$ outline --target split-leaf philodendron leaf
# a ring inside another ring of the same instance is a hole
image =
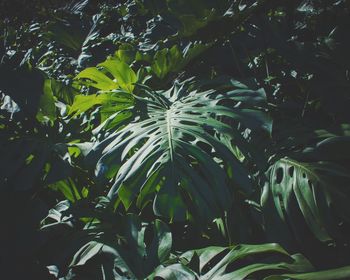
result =
[[[226,136],[233,142],[237,139],[241,139],[242,135],[223,121],[224,116],[246,127],[265,130],[270,130],[270,122],[268,116],[257,107],[264,106],[265,100],[265,94],[263,90],[250,90],[246,88],[232,88],[222,91],[211,90],[203,91],[191,89],[188,82],[182,84],[176,83],[169,91],[157,92],[145,90],[149,96],[139,101],[145,103],[147,115],[140,120],[132,122],[122,129],[110,134],[105,140],[96,144],[91,153],[102,153],[96,168],[96,176],[101,177],[114,178],[115,182],[109,193],[109,197],[113,200],[119,197],[127,209],[135,200],[137,207],[142,208],[152,200],[155,214],[177,220],[185,220],[189,215],[202,217],[208,220],[221,215],[229,206],[232,201],[233,194],[229,181],[229,176],[236,187],[246,188],[250,183],[250,176],[248,171],[241,167],[241,163],[236,159],[228,147],[220,141],[218,136]],[[228,176],[224,171],[229,167],[232,173]]]

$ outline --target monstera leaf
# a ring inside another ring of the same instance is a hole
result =
[[[253,108],[257,106],[263,106],[265,101],[265,94],[263,90],[250,90],[246,88],[235,88],[232,84],[230,90],[217,91],[213,90],[204,91],[190,90],[190,81],[182,83],[176,83],[169,91],[153,92],[146,89],[145,93],[148,97],[140,100],[146,107],[147,115],[140,117],[122,129],[111,134],[103,141],[95,145],[90,154],[94,156],[101,154],[96,169],[96,176],[101,177],[114,178],[115,182],[109,193],[109,197],[114,200],[119,197],[127,209],[136,198],[136,204],[139,208],[143,207],[155,197],[153,203],[153,209],[156,214],[178,220],[187,219],[189,214],[198,216],[209,220],[222,214],[232,201],[232,192],[231,183],[244,188],[251,188],[251,182],[249,173],[233,155],[228,146],[216,136],[223,136],[246,145],[244,150],[249,149],[249,144],[245,143],[242,135],[223,122],[224,117],[235,121],[247,127],[258,129],[270,129],[269,119],[264,112]]]
[[[168,265],[164,264],[159,266],[155,271],[148,279],[157,279],[172,280],[170,279],[207,280],[213,279],[218,280],[229,280],[233,279],[237,280],[252,279],[274,280],[299,279],[317,280],[321,279],[325,280],[346,279],[350,276],[350,267],[348,266],[322,271],[315,272],[313,267],[303,255],[299,254],[289,255],[280,245],[273,243],[252,245],[241,244],[226,248],[224,247],[210,247],[186,252],[179,256],[177,263]]]
[[[350,177],[347,169],[337,164],[329,162],[299,162],[288,158],[284,158],[275,163],[268,172],[269,180],[262,197],[262,204],[265,208],[267,212],[267,218],[272,216],[271,211],[277,214],[278,219],[285,224],[289,224],[291,230],[297,239],[301,242],[305,238],[303,229],[305,224],[317,239],[323,242],[328,242],[336,238],[344,237],[341,233],[341,225],[350,221],[350,209],[348,202],[350,194],[348,188]],[[275,205],[271,208],[271,204]]]
[[[120,117],[123,114],[120,112],[124,112],[124,117],[126,118],[132,116],[130,111],[133,107],[134,103],[134,99],[132,95],[126,92],[119,90],[112,90],[114,91],[101,92],[97,94],[88,95],[80,94],[75,96],[74,101],[68,112],[69,115],[75,116],[84,113],[98,105],[100,106],[101,120],[104,121],[112,115],[115,123],[117,119],[116,116],[118,113]],[[120,119],[124,121],[124,118]]]
[[[306,272],[313,269],[310,263],[300,254],[290,255],[281,247],[277,244],[271,243],[272,244],[250,245],[236,245],[228,248],[222,247],[210,247],[186,252],[179,257],[180,261],[178,263],[167,266],[162,265],[154,272],[153,276],[166,280],[171,279],[204,279],[208,280],[211,279],[226,280],[233,279],[237,280],[250,279],[265,279],[263,275],[274,275],[278,273],[289,272]]]
[[[79,94],[75,95],[74,100],[69,109],[68,114],[74,117],[83,113],[99,105],[99,112],[101,116],[101,121],[104,127],[112,123],[112,126],[119,124],[132,116],[132,109],[134,105],[134,98],[132,94],[137,77],[134,71],[125,63],[117,59],[109,59],[95,67],[91,67],[86,69],[79,73],[76,77],[78,84],[89,86],[98,89],[97,94]]]
[[[134,71],[126,63],[121,61],[117,59],[108,59],[102,63],[98,64],[97,67],[93,67],[87,68],[79,73],[76,77],[76,79],[85,80],[86,85],[94,87],[100,90],[106,91],[116,89],[121,89],[127,92],[131,93],[134,89],[134,85],[137,81],[137,77]]]

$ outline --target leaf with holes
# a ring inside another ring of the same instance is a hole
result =
[[[114,200],[119,197],[127,209],[136,198],[137,207],[142,208],[153,199],[153,207],[155,214],[177,220],[185,220],[189,215],[201,217],[205,220],[220,216],[228,207],[232,201],[232,191],[230,184],[234,184],[244,188],[251,188],[251,182],[249,173],[233,155],[228,147],[217,136],[224,135],[233,141],[237,140],[247,146],[242,150],[249,150],[249,144],[245,143],[242,135],[223,122],[223,117],[229,118],[247,127],[258,129],[270,129],[270,122],[265,113],[253,107],[265,105],[265,91],[234,88],[222,92],[214,90],[202,91],[190,90],[190,81],[188,81],[181,84],[177,82],[170,90],[159,92],[151,92],[145,88],[148,97],[139,101],[145,104],[147,111],[147,116],[136,120],[121,130],[114,132],[102,142],[97,143],[90,154],[95,155],[101,154],[96,169],[96,175],[100,177],[115,178],[115,182],[109,193],[109,197]],[[237,105],[227,105],[229,101]],[[226,168],[232,171],[226,174]],[[245,107],[241,108],[242,102]]]
[[[262,204],[267,211],[277,211],[278,217],[283,223],[288,223],[292,232],[299,241],[303,241],[305,237],[303,231],[304,225],[300,223],[300,217],[305,222],[309,229],[317,239],[324,242],[331,241],[336,237],[341,238],[341,229],[339,225],[345,222],[350,223],[350,209],[348,205],[350,194],[348,187],[350,176],[346,169],[334,163],[326,162],[317,162],[311,163],[299,162],[285,157],[273,165],[268,172],[269,180],[262,197]],[[276,222],[270,227],[275,229]],[[267,221],[271,213],[267,212]],[[271,209],[271,203],[275,205]]]

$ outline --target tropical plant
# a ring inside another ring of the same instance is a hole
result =
[[[247,88],[236,88],[233,80],[231,85],[227,85],[223,91],[216,90],[200,91],[195,89],[191,89],[187,82],[180,84],[176,82],[170,90],[159,92],[152,92],[146,89],[147,97],[138,100],[144,104],[142,113],[147,117],[137,117],[137,121],[132,122],[116,132],[110,133],[108,137],[94,146],[88,156],[101,152],[101,157],[97,163],[96,172],[97,177],[104,176],[110,179],[115,177],[115,181],[108,195],[113,200],[119,198],[127,210],[135,198],[138,207],[143,208],[155,194],[153,206],[155,214],[175,220],[184,220],[190,216],[211,220],[221,215],[230,206],[232,194],[228,183],[231,178],[231,183],[243,189],[249,189],[251,185],[249,174],[240,164],[239,160],[234,157],[229,149],[234,142],[242,144],[242,150],[249,150],[238,130],[234,131],[230,126],[219,120],[225,117],[252,129],[269,129],[270,125],[268,119],[265,114],[253,108],[264,105],[265,94],[263,90],[252,91]],[[231,101],[230,107],[224,104]]]
[[[348,190],[350,153],[349,74],[350,69],[347,34],[350,23],[350,6],[347,0],[254,1],[204,0],[173,1],[141,0],[105,1],[76,0],[66,5],[58,1],[31,1],[26,11],[15,1],[4,1],[0,6],[1,21],[0,68],[0,214],[3,222],[0,272],[3,279],[266,279],[349,279],[350,194]]]

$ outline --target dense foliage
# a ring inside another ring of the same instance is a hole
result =
[[[0,279],[58,279],[62,280],[137,279],[350,279],[350,171],[350,76],[349,40],[347,35],[350,25],[350,3],[346,0],[255,1],[251,0],[139,0],[105,1],[80,0],[63,4],[59,1],[28,1],[27,9],[17,1],[5,1],[1,3],[0,90],[0,207],[1,223]]]

